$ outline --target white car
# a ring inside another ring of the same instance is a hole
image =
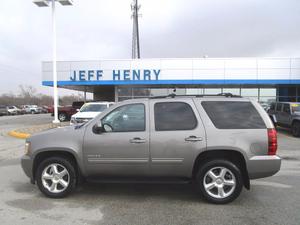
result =
[[[76,114],[72,115],[70,122],[71,125],[76,124],[84,123],[92,119],[105,110],[114,104],[114,102],[91,102],[89,103],[85,103]]]
[[[21,114],[21,109],[20,109],[15,106],[7,106],[7,110],[10,116],[11,115],[16,115]]]
[[[26,113],[37,114],[42,112],[42,110],[36,105],[26,105],[22,107],[24,108],[22,109],[24,109]]]

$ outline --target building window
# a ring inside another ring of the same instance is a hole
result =
[[[205,88],[204,90],[204,94],[208,95],[212,94],[210,95],[214,95],[222,93],[222,92],[221,88]]]
[[[203,88],[187,88],[186,90],[186,94],[189,95],[203,95],[204,93],[204,92]]]
[[[223,88],[222,93],[230,93],[234,95],[240,95],[241,93],[240,92],[240,88]]]
[[[168,95],[168,89],[166,88],[152,88],[150,92],[151,94],[149,95],[154,96],[163,96]]]
[[[137,88],[133,88],[133,97],[141,97],[146,96],[146,97],[150,96],[150,89],[148,88],[143,88],[135,87]]]

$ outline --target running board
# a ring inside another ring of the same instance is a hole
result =
[[[122,177],[88,177],[87,176],[86,181],[94,183],[125,183],[148,184],[152,184],[150,183],[157,184],[186,184],[191,183],[191,179],[185,178],[142,178]]]

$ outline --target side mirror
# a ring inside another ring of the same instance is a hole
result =
[[[79,112],[80,110],[81,109],[76,109],[76,112]]]
[[[98,123],[93,126],[93,132],[97,134],[100,134],[104,132],[104,129],[103,129],[101,121],[98,122]]]

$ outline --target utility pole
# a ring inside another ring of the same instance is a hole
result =
[[[139,26],[138,19],[139,15],[138,12],[140,8],[140,5],[138,5],[138,0],[133,0],[133,2],[131,5],[132,16],[133,22],[133,26],[132,43],[132,57],[133,59],[140,58],[140,51],[139,34]]]

